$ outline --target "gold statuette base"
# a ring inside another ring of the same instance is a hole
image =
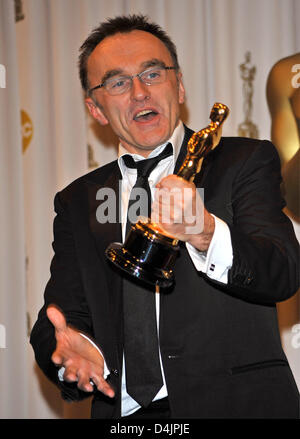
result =
[[[127,236],[124,245],[117,243],[110,244],[106,251],[106,255],[114,265],[131,275],[144,282],[164,288],[171,286],[174,281],[174,276],[173,269],[179,248],[177,240],[162,234],[150,223],[146,223],[138,221],[131,229]]]

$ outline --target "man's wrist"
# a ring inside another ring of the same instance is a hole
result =
[[[215,227],[212,240],[207,251],[202,251],[197,249],[186,241],[187,249],[196,269],[206,274],[210,278],[219,282],[226,284],[228,283],[228,272],[232,265],[233,259],[233,255],[230,230],[225,222],[219,218],[213,215],[215,220]]]
[[[206,252],[208,249],[214,234],[215,226],[215,217],[205,210],[204,213],[204,225],[202,233],[191,235],[188,241],[187,242],[195,248],[201,252]]]

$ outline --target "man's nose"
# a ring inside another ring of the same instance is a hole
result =
[[[131,93],[131,97],[133,100],[137,100],[139,101],[144,100],[150,97],[149,88],[143,81],[141,81],[139,77],[135,77],[132,81]]]

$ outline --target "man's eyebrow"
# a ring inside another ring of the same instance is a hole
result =
[[[120,69],[114,69],[107,71],[102,78],[102,84],[106,81],[112,77],[122,74],[124,74],[124,72]]]
[[[156,58],[155,58],[146,61],[141,64],[142,69],[143,68],[146,68],[154,66],[165,67],[166,65],[163,61]]]

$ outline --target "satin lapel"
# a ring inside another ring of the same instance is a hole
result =
[[[192,135],[193,133],[193,131],[188,128],[189,127],[184,126],[185,132],[184,138],[178,155],[177,160],[175,164],[174,174],[177,174],[186,156],[187,150],[187,145],[188,141]]]
[[[206,178],[212,165],[213,161],[212,153],[210,153],[203,161],[200,171],[195,177],[194,179],[194,183],[196,187],[200,187],[205,189],[206,185],[205,186],[206,180]]]
[[[86,177],[85,184],[87,189],[88,201],[89,227],[99,259],[100,263],[94,257],[88,262],[95,267],[95,282],[93,288],[89,293],[93,296],[92,303],[97,303],[100,308],[93,309],[93,314],[99,312],[99,316],[104,315],[101,321],[94,322],[97,329],[98,336],[97,341],[105,353],[107,363],[109,367],[121,369],[121,355],[119,351],[119,347],[122,339],[122,319],[120,319],[122,312],[121,276],[117,276],[110,267],[109,262],[105,256],[105,248],[113,241],[119,241],[121,238],[121,224],[118,222],[119,212],[118,202],[116,206],[116,217],[117,221],[101,223],[97,220],[97,210],[105,200],[99,200],[99,191],[109,189],[115,194],[115,200],[119,200],[119,183],[121,176],[117,162],[105,168],[90,174]]]
[[[106,178],[94,178],[87,182],[88,187],[89,209],[89,217],[90,229],[94,239],[99,258],[103,261],[108,288],[108,303],[103,302],[108,310],[110,310],[111,322],[113,325],[112,334],[116,334],[115,339],[119,351],[121,341],[123,336],[123,329],[122,310],[122,278],[120,273],[108,260],[105,255],[105,251],[108,245],[113,242],[121,242],[121,230],[119,198],[120,194],[119,184],[121,181],[121,174],[117,162],[109,167],[109,172]],[[115,208],[115,216],[114,221],[102,223],[97,220],[97,211],[104,201],[98,199],[102,188],[104,194],[108,190],[114,195],[113,204]],[[121,359],[121,350],[118,354],[118,358]],[[99,175],[103,177],[103,169]],[[121,371],[121,362],[119,366]],[[108,346],[108,353],[110,348]]]
[[[89,205],[89,215],[90,227],[96,242],[97,248],[101,255],[104,255],[105,250],[111,242],[121,242],[122,238],[121,232],[120,211],[120,206],[119,199],[120,193],[119,186],[119,182],[121,182],[121,176],[117,163],[116,166],[104,182],[90,181],[88,183]],[[109,221],[101,223],[98,218],[104,213],[108,217],[109,213]],[[103,209],[102,203],[109,207]],[[108,201],[108,197],[111,197],[109,204]]]

